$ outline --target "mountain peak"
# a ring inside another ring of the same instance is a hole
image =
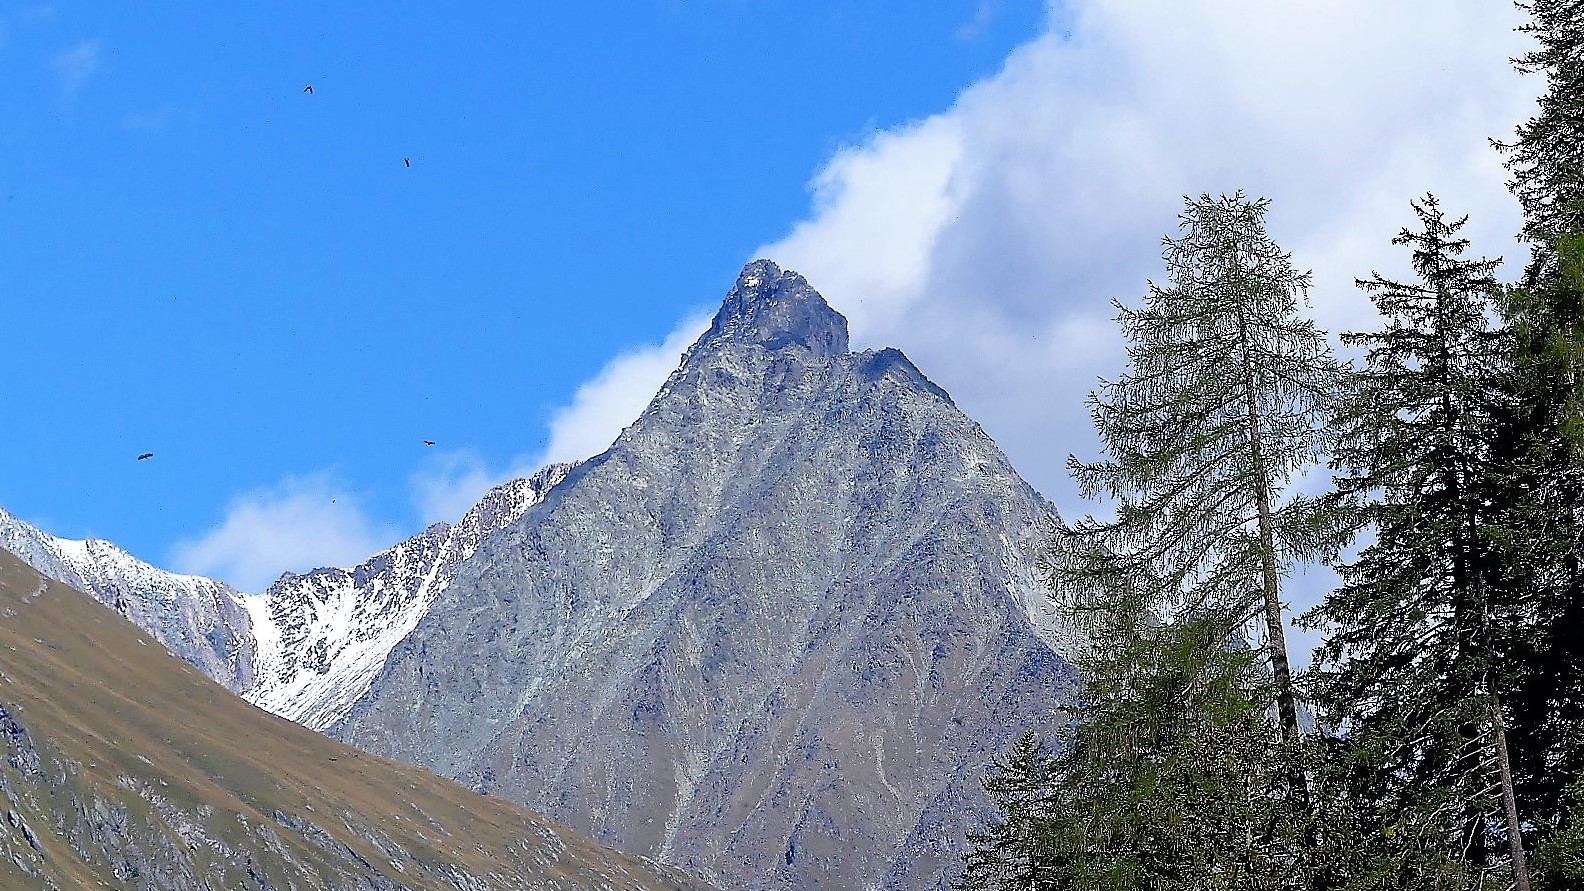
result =
[[[756,343],[774,351],[795,343],[822,357],[848,353],[847,320],[828,305],[822,296],[798,273],[782,269],[769,259],[758,259],[745,266],[699,344],[721,341]]]

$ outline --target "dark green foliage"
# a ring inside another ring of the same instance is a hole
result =
[[[1584,569],[1584,237],[1574,236],[1554,242],[1555,269],[1510,294],[1503,311],[1514,336],[1513,370],[1508,382],[1509,402],[1494,438],[1501,488],[1492,498],[1501,508],[1498,520],[1504,572],[1496,583],[1510,619],[1503,631],[1510,658],[1512,733],[1515,772],[1520,795],[1534,807],[1537,833],[1542,835],[1568,819],[1567,787],[1584,774]]]
[[[1186,891],[1205,889],[1278,889],[1299,887],[1301,826],[1282,791],[1292,757],[1266,713],[1274,695],[1253,651],[1226,646],[1224,631],[1208,621],[1135,627],[1123,658],[1087,658],[1082,716],[1070,745],[1053,755],[1029,737],[986,779],[986,788],[1004,816],[972,841],[975,846],[959,889],[1097,891],[1122,888]]]
[[[1569,817],[1557,827],[1556,831],[1541,844],[1535,862],[1536,887],[1548,891],[1568,891],[1584,887],[1584,781],[1577,781],[1566,794]]]
[[[1508,153],[1507,166],[1513,177],[1509,185],[1523,207],[1525,219],[1522,237],[1535,248],[1535,258],[1527,278],[1531,283],[1556,269],[1555,241],[1569,233],[1584,232],[1584,134],[1584,0],[1535,0],[1518,4],[1530,14],[1530,21],[1519,29],[1537,40],[1536,49],[1513,61],[1520,72],[1545,76],[1547,90],[1539,97],[1537,114],[1518,127],[1516,142],[1500,146]]]
[[[1062,763],[1035,734],[1025,734],[1007,755],[997,760],[983,783],[987,793],[1002,816],[983,831],[969,836],[971,848],[964,873],[954,887],[968,891],[991,891],[995,889],[1026,889],[1032,891],[1061,888],[1057,882],[1057,847],[1054,837],[1052,797],[1058,793],[1058,773]]]
[[[1468,242],[1457,235],[1466,220],[1446,221],[1433,195],[1413,204],[1422,228],[1402,231],[1393,243],[1411,247],[1418,283],[1400,283],[1376,275],[1358,284],[1370,293],[1386,324],[1378,333],[1343,335],[1343,341],[1366,349],[1366,367],[1337,416],[1336,483],[1339,499],[1354,503],[1375,540],[1341,571],[1342,583],[1308,619],[1329,631],[1313,676],[1323,724],[1345,734],[1332,747],[1325,794],[1348,812],[1333,832],[1333,848],[1348,849],[1344,887],[1391,889],[1475,888],[1512,869],[1505,852],[1495,705],[1506,677],[1492,582],[1500,567],[1492,537],[1490,436],[1499,410],[1506,348],[1488,322],[1500,289],[1493,276],[1497,261],[1463,259]]]
[[[1537,114],[1518,128],[1516,142],[1506,146],[1512,187],[1524,210],[1523,238],[1534,252],[1521,287],[1511,290],[1501,312],[1513,335],[1512,374],[1507,385],[1508,405],[1495,436],[1495,459],[1501,470],[1501,489],[1492,498],[1502,509],[1498,522],[1505,574],[1496,582],[1511,619],[1504,631],[1510,659],[1513,762],[1518,793],[1534,808],[1533,834],[1539,839],[1571,823],[1578,804],[1566,791],[1584,775],[1584,523],[1584,0],[1539,1],[1521,4],[1532,18],[1524,30],[1537,40],[1536,50],[1516,60],[1519,70],[1546,78]]]

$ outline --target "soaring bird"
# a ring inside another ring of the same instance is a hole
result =
[[[411,168],[411,163],[410,158],[405,158],[404,156],[403,162],[405,167]]]
[[[426,440],[422,440],[423,444],[426,446],[432,446],[436,445],[436,441]]]
[[[142,461],[153,457],[153,452],[145,452],[137,456],[137,460]]]
[[[312,84],[308,84],[303,88],[302,93],[313,94],[314,89]]]

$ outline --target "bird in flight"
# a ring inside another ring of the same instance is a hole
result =
[[[435,441],[427,440],[421,440],[425,446],[432,446],[436,445]]]
[[[308,94],[313,95],[314,89],[312,84],[308,84],[303,88],[302,92]]]
[[[153,452],[145,452],[137,456],[137,460],[142,461],[153,457]]]
[[[410,168],[411,164],[410,158],[404,158],[403,160],[404,166]]]

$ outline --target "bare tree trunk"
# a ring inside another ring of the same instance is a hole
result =
[[[1506,823],[1506,829],[1513,869],[1515,891],[1530,891],[1530,880],[1522,838],[1510,760],[1506,739],[1504,717],[1494,680],[1487,676],[1487,687],[1493,723],[1493,734],[1497,757]]]
[[[1247,335],[1247,326],[1240,310],[1239,326],[1252,471],[1255,483],[1267,646],[1276,692],[1278,717],[1283,740],[1293,748],[1289,755],[1295,754],[1299,736],[1294,689],[1286,645],[1274,540],[1274,524],[1269,481],[1263,454],[1255,375]],[[1307,775],[1295,760],[1287,763],[1288,783],[1294,802],[1295,816],[1305,825],[1304,834],[1312,848],[1316,841],[1313,836],[1312,805]],[[1304,883],[1311,888],[1321,888],[1320,878],[1306,861],[1301,866]]]
[[[1279,573],[1276,565],[1270,487],[1262,450],[1254,368],[1249,354],[1246,323],[1240,317],[1239,334],[1242,339],[1242,357],[1252,471],[1255,480],[1267,645],[1276,690],[1278,714],[1283,739],[1290,743],[1296,742],[1299,735],[1296,711],[1296,702],[1287,651],[1279,589]],[[1307,789],[1305,784],[1299,791],[1307,798]]]

